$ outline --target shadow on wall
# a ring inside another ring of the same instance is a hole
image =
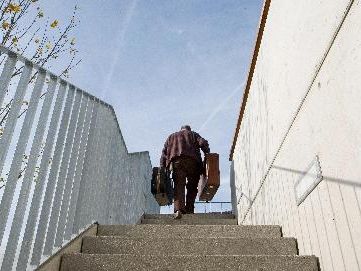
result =
[[[342,184],[346,185],[353,186],[361,187],[361,182],[356,182],[351,180],[347,180],[338,178],[335,178],[327,176],[323,176],[323,179],[328,181]],[[284,171],[295,173],[303,175],[310,175],[310,174],[304,171],[301,171],[296,169],[286,168],[274,165],[272,168]],[[313,176],[316,177],[316,175]]]

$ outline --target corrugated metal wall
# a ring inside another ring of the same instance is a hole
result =
[[[300,1],[272,0],[265,28],[247,103],[233,156],[232,163],[236,197],[238,219],[240,223],[251,224],[281,224],[285,236],[294,236],[298,239],[300,254],[314,254],[320,257],[321,270],[361,270],[361,120],[361,75],[361,2],[354,0],[330,1],[310,0]],[[295,195],[295,184],[306,182],[308,168],[318,156],[323,179],[298,207]]]

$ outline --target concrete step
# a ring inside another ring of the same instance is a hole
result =
[[[249,237],[256,238],[266,237],[275,238],[281,237],[281,227],[272,225],[260,226],[217,225],[216,225],[99,225],[97,234],[100,236],[119,236],[131,238],[181,238],[185,236],[188,238],[213,238],[220,237],[241,238],[245,238]]]
[[[92,254],[127,254],[150,255],[240,255],[298,255],[297,246],[295,238],[185,238],[166,238],[162,239],[144,238],[99,237],[83,237],[82,252]]]
[[[203,219],[235,219],[235,215],[231,214],[213,213],[197,213],[195,214],[185,214],[184,213],[183,218],[190,219],[200,218]],[[145,214],[144,217],[144,219],[164,219],[173,218],[173,214]]]
[[[317,258],[313,256],[158,256],[142,255],[140,258],[139,255],[100,254],[69,254],[62,257],[61,271],[115,271],[122,270],[126,271],[131,270],[170,270],[174,271],[183,270],[212,271],[234,270],[247,271],[315,271],[319,271]]]
[[[237,220],[235,219],[216,219],[193,217],[186,217],[186,216],[179,219],[174,219],[171,217],[165,217],[161,219],[156,218],[154,219],[149,219],[143,218],[141,222],[143,224],[148,224],[169,225],[237,225]]]

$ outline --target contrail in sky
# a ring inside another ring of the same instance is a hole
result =
[[[130,5],[126,12],[124,20],[122,20],[120,29],[117,36],[117,45],[114,51],[114,57],[112,57],[112,59],[109,70],[104,81],[103,87],[100,98],[103,99],[105,95],[109,88],[109,86],[114,74],[116,65],[119,59],[121,53],[121,49],[123,45],[125,36],[134,13],[138,0],[133,0]]]
[[[246,81],[244,81],[231,92],[223,101],[223,102],[218,105],[215,109],[209,116],[199,129],[199,133],[200,132],[209,124],[209,122],[213,120],[214,118],[224,107],[237,92],[244,88],[245,82]]]

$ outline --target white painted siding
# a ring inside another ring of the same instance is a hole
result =
[[[300,254],[314,254],[320,257],[321,270],[361,270],[361,120],[361,6],[360,1],[300,1],[272,0],[246,107],[233,156],[234,175],[238,218],[240,223],[251,224],[282,224],[284,236],[294,236],[298,239]],[[298,207],[296,203],[294,185],[304,173],[317,154],[319,156],[323,179],[320,183]],[[250,199],[253,203],[250,209]]]

